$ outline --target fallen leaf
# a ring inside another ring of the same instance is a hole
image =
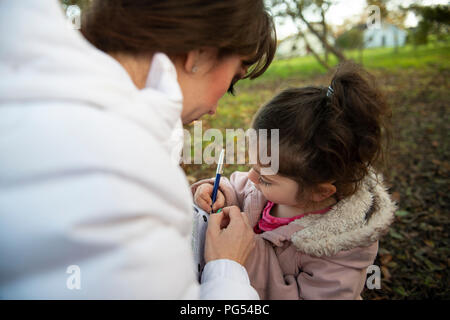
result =
[[[392,255],[388,254],[381,256],[380,260],[383,265],[385,265],[391,261],[392,259]]]
[[[400,287],[396,287],[392,289],[397,293],[402,296],[407,296],[407,292],[405,290],[401,285]]]
[[[400,210],[396,211],[395,215],[401,217],[405,216],[409,214],[409,212],[404,210]]]
[[[401,201],[400,200],[400,196],[401,197],[399,192],[396,191],[392,193],[391,196],[392,200],[396,201],[397,202]]]
[[[424,243],[428,246],[432,248],[434,248],[434,242],[430,240],[424,240]]]
[[[403,236],[397,232],[392,229],[390,229],[389,234],[391,237],[397,239],[402,240],[403,238]]]
[[[383,276],[386,281],[389,281],[391,277],[391,275],[387,267],[386,266],[382,266],[381,269]]]
[[[440,165],[442,163],[440,161],[436,159],[432,159],[431,162],[436,165]]]

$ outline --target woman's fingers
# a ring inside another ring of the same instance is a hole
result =
[[[210,225],[215,233],[219,233],[220,231],[228,226],[230,222],[230,214],[237,215],[235,214],[240,214],[240,209],[236,206],[229,206],[231,207],[226,207],[221,210],[218,212],[210,215],[210,219],[208,225],[208,229]]]
[[[239,208],[235,206],[231,207],[226,207],[218,213],[210,215],[205,246],[205,260],[206,262],[217,259],[231,259],[243,265],[245,262],[254,245],[254,234],[249,225],[245,215],[241,213]]]
[[[214,236],[217,236],[220,232],[223,227],[224,222],[223,224],[224,219],[228,219],[227,215],[221,210],[220,212],[213,214],[212,213],[209,217],[208,226],[207,232]]]

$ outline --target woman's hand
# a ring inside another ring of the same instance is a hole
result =
[[[194,202],[203,210],[207,212],[211,212],[213,185],[208,183],[204,183],[199,186],[196,191],[194,195]],[[218,189],[216,200],[212,208],[213,212],[217,211],[219,209],[224,207],[225,203],[225,198],[222,192]]]
[[[224,207],[220,212],[210,215],[209,220],[205,243],[205,263],[218,259],[230,259],[244,265],[250,253],[255,245],[254,233],[250,225],[246,214],[242,213],[237,206]]]

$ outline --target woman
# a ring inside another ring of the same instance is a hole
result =
[[[75,298],[207,299],[258,299],[257,293],[250,285],[243,265],[253,245],[253,234],[242,214],[234,207],[211,217],[205,252],[206,265],[200,287],[195,279],[190,243],[192,201],[184,174],[170,159],[174,147],[171,142],[172,131],[208,113],[213,114],[219,98],[241,78],[258,76],[264,72],[273,58],[276,42],[272,23],[264,8],[262,0],[203,1],[199,0],[139,1],[97,0],[82,21],[82,35],[68,28],[57,1],[2,1],[0,5],[1,25],[0,68],[2,75],[0,86],[0,298]]]

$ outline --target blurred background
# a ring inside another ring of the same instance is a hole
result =
[[[237,82],[235,96],[227,95],[220,100],[216,115],[203,117],[201,123],[203,132],[209,128],[221,129],[225,137],[225,129],[249,129],[255,111],[283,88],[297,86],[315,85],[328,86],[333,69],[341,61],[351,59],[361,64],[377,77],[380,85],[387,95],[393,114],[393,139],[384,175],[393,197],[399,204],[395,222],[390,231],[380,242],[379,254],[375,262],[381,269],[381,289],[370,290],[366,288],[363,294],[363,299],[422,299],[429,298],[450,299],[449,278],[450,257],[449,238],[449,220],[450,195],[449,185],[450,162],[449,80],[450,76],[450,10],[448,1],[346,0],[267,0],[266,4],[275,18],[278,40],[277,57],[264,75],[257,79]],[[182,164],[190,183],[215,175],[215,165]],[[61,0],[65,10],[71,5],[78,5],[82,10],[89,4],[89,0],[72,1]],[[225,176],[237,170],[244,171],[249,169],[248,165],[235,165],[225,164]],[[184,127],[193,134],[192,125]]]

